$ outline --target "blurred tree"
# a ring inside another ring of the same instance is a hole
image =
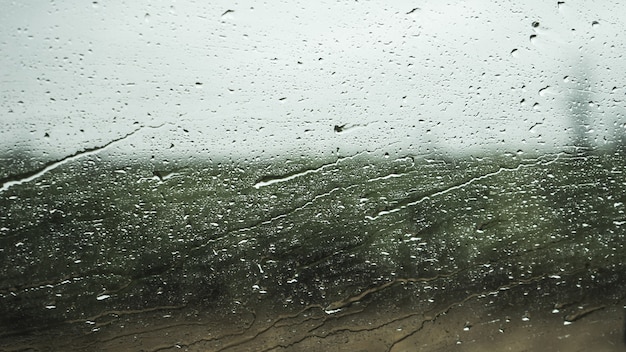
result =
[[[572,141],[577,150],[586,153],[593,149],[593,144],[590,140],[590,132],[592,128],[592,124],[593,117],[589,106],[593,103],[590,79],[591,73],[585,59],[581,57],[580,61],[576,68],[576,71],[571,78],[574,86],[569,89],[568,107],[571,127],[573,134]]]

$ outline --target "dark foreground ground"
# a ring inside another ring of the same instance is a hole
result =
[[[626,302],[626,158],[620,153],[577,155],[564,153],[531,158],[509,155],[493,158],[422,158],[376,159],[363,154],[331,160],[299,159],[270,162],[212,163],[144,163],[89,157],[66,163],[30,182],[13,186],[0,194],[0,351],[179,351],[545,351],[624,351],[624,306]]]

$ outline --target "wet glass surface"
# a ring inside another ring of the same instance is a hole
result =
[[[94,2],[75,8],[53,2],[39,5],[8,4],[0,18],[5,72],[1,73],[0,192],[0,349],[9,351],[84,350],[115,351],[282,351],[341,350],[350,351],[623,350],[625,345],[626,266],[626,129],[622,59],[624,44],[620,16],[625,5],[594,5],[576,1],[488,6],[480,2],[409,4],[358,1],[329,3],[123,5]]]

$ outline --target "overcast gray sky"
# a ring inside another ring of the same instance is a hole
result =
[[[555,151],[571,144],[575,134],[585,133],[600,146],[624,131],[625,65],[626,39],[622,17],[626,10],[626,2],[552,1],[420,1],[356,1],[279,1],[255,2],[210,1],[159,1],[29,2],[1,1],[0,26],[0,116],[4,128],[0,133],[0,145],[3,151],[22,149],[56,158],[110,142],[138,129],[133,135],[111,145],[106,151],[114,154],[169,153],[220,156],[268,157],[293,153],[309,155],[370,150],[376,153],[422,154],[434,150],[464,153],[489,151]],[[591,126],[573,128],[572,100],[583,100],[584,105],[573,108]],[[337,134],[335,125],[344,127]]]

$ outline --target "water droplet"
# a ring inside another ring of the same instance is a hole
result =
[[[234,10],[228,9],[223,13],[222,13],[221,17],[224,18],[230,18],[232,17],[232,13],[234,13]]]
[[[532,27],[535,28],[539,27],[540,23],[538,21],[534,21],[533,23],[532,21]]]
[[[420,8],[416,8],[418,7],[412,9],[406,13],[408,15],[413,14],[417,11],[421,9]]]
[[[530,42],[533,44],[535,44],[537,36],[536,34],[532,34],[534,35],[530,35]]]
[[[95,298],[99,301],[101,301],[109,298],[110,296],[111,295],[103,294],[98,296]]]
[[[593,21],[592,23],[592,27],[595,28],[597,28],[599,26],[599,22],[597,21]]]
[[[518,56],[518,49],[516,48],[514,49],[510,52],[511,56],[516,57]]]

